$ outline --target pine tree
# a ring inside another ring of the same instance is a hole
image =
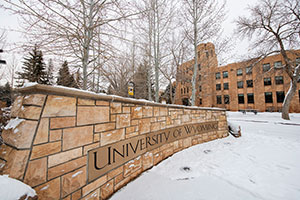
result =
[[[33,50],[33,51],[29,53],[29,56],[24,58],[23,67],[22,66],[23,72],[17,72],[19,81],[18,82],[18,86],[23,86],[23,85],[26,79],[30,82],[35,82],[41,84],[48,84],[48,82],[49,82],[47,78],[46,69],[45,71],[46,66],[43,60],[43,56],[42,52],[38,48],[36,44]]]
[[[152,97],[153,99],[154,93],[153,84],[152,80],[148,80],[148,64],[147,62],[143,62],[145,63],[139,65],[134,75],[133,81],[135,85],[135,98],[142,99],[148,99],[148,81],[150,81],[152,86],[151,93],[153,94]]]
[[[59,71],[58,77],[57,80],[57,84],[60,85],[68,87],[79,88],[76,81],[75,80],[74,75],[72,75],[70,74],[68,65],[67,61],[65,61]]]
[[[49,62],[47,68],[47,73],[46,71],[48,83],[49,85],[53,85],[54,83],[54,78],[53,73],[54,67],[52,59],[49,59]]]
[[[9,83],[7,82],[4,86],[0,86],[0,101],[5,102],[7,106],[10,106],[12,103],[12,91]]]

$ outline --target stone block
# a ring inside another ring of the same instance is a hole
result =
[[[130,114],[131,110],[131,107],[124,107],[123,105],[123,109],[122,113]]]
[[[105,183],[107,182],[107,176],[105,175],[101,177],[92,182],[87,185],[83,187],[82,191],[83,195],[84,196],[91,192],[92,191],[93,191],[101,186]]]
[[[139,120],[139,133],[141,134],[150,132],[151,120],[151,118],[147,118]]]
[[[102,186],[101,187],[100,192],[101,196],[101,200],[102,198],[103,200],[106,199],[112,195],[114,191],[114,181],[112,180],[108,182]]]
[[[113,130],[116,128],[116,123],[112,122],[114,123],[107,123],[95,125],[95,132],[102,132],[106,131]]]
[[[107,101],[101,101],[97,100],[96,103],[97,106],[109,106],[109,102]]]
[[[49,156],[48,159],[48,167],[52,167],[56,165],[58,165],[71,160],[82,156],[82,148],[77,148],[75,149],[63,152],[53,155]]]
[[[93,126],[84,126],[86,127],[82,127],[68,128],[63,130],[63,150],[67,150],[76,147],[83,146],[89,144],[93,142]]]
[[[9,144],[19,149],[21,149],[30,148],[33,140],[34,134],[36,130],[37,125],[37,121],[22,120],[18,119],[13,119],[15,123],[15,124],[19,124],[14,128],[13,128],[6,130],[3,131],[2,136],[3,139],[6,144]]]
[[[154,111],[154,116],[156,117],[160,116],[160,114],[159,107],[154,107],[153,110],[154,108],[153,113]]]
[[[66,116],[75,116],[76,114],[76,98],[61,96],[49,95],[46,101],[46,104],[44,108],[43,115],[41,116],[45,117],[49,117]]]
[[[59,130],[51,130],[50,133],[50,142],[57,141],[61,140],[62,136],[62,130],[61,129]]]
[[[107,179],[109,180],[113,178],[122,173],[123,175],[123,166],[120,167],[111,171],[107,174]]]
[[[11,113],[11,117],[16,117],[23,118],[27,119],[38,120],[40,116],[42,108],[41,107],[33,106],[20,106],[22,107],[18,110],[15,110],[15,111]]]
[[[60,187],[60,178],[56,178],[56,179],[50,181],[44,184],[34,188],[37,194],[39,199],[46,200],[55,200],[60,199],[60,192],[61,194]]]
[[[87,197],[82,198],[82,200],[99,200],[100,198],[100,188],[96,190],[91,192],[91,193],[86,196]]]
[[[162,154],[163,159],[165,159],[172,155],[174,152],[173,147],[172,147],[170,148],[169,148],[163,151]]]
[[[167,116],[168,114],[168,108],[164,107],[160,107],[159,110],[159,116]]]
[[[116,116],[116,127],[117,129],[126,127],[130,126],[130,114],[120,114]]]
[[[124,177],[126,177],[133,173],[134,172],[142,167],[142,161],[141,156],[138,156],[137,158],[128,162],[124,165]]]
[[[38,94],[30,94],[32,95],[27,95],[24,97],[23,104],[26,105],[30,105],[43,106],[46,98],[46,95]]]
[[[3,166],[0,170],[1,174],[8,174],[11,178],[15,178],[21,180],[22,180],[24,175],[26,166],[28,159],[29,154],[29,150],[17,150],[10,147],[6,145],[2,145],[0,149],[0,157],[6,161],[5,166]]]
[[[87,157],[85,156],[84,156],[68,162],[48,169],[48,180],[49,180],[62,175],[79,168],[84,166],[86,165],[86,161]]]
[[[107,145],[105,144],[109,144],[125,139],[125,129],[118,129],[116,130],[110,131],[101,133],[101,142],[100,140],[101,146]]]
[[[94,143],[89,145],[84,146],[83,150],[84,154],[85,155],[86,155],[88,151],[96,148],[99,147],[100,143],[99,145],[99,141],[98,143]]]
[[[33,146],[32,150],[31,159],[30,157],[31,160],[42,157],[57,153],[61,151],[61,141],[57,141],[57,142],[48,143],[39,145]]]
[[[94,142],[99,142],[100,140],[100,134],[96,134],[98,133],[94,134],[94,138],[93,142],[96,143]]]
[[[21,109],[23,105],[23,101],[24,97],[22,96],[18,96],[15,100],[13,104],[12,103],[11,114],[10,112],[11,117],[17,117],[19,112]]]
[[[143,109],[143,117],[152,117],[153,115],[153,107],[149,106],[144,106]]]
[[[122,104],[120,103],[111,103],[111,114],[123,113],[122,112]]]
[[[155,166],[156,165],[160,162],[161,162],[163,158],[162,157],[162,153],[159,152],[159,153],[154,154],[153,158],[153,162]]]
[[[153,153],[149,152],[145,153],[142,157],[142,161],[143,171],[152,167],[153,165]]]
[[[100,107],[90,106],[87,106],[83,107],[78,107],[77,116],[77,125],[83,125],[92,124],[109,122],[109,107]]]
[[[159,122],[164,121],[166,121],[166,117],[157,117],[157,121]]]
[[[62,197],[64,197],[68,195],[85,185],[86,181],[86,167],[81,167],[83,168],[78,169],[63,176],[62,177]]]
[[[24,180],[24,182],[32,187],[36,186],[45,182],[46,181],[47,165],[47,158],[43,158],[41,159],[40,159],[32,161],[29,162],[28,165]]]
[[[35,137],[34,144],[39,144],[48,142],[48,136],[49,122],[49,118],[41,118],[37,132]]]
[[[131,110],[131,115],[132,119],[137,119],[142,118],[143,114],[143,111],[142,106],[138,106],[136,107],[132,107]]]
[[[126,139],[134,137],[139,135],[139,132],[132,132],[134,133],[126,134],[125,137]]]
[[[80,106],[89,105],[95,105],[95,100],[85,99],[78,98],[78,103],[76,104]]]
[[[128,183],[130,182],[131,178],[129,175],[128,177],[124,178],[118,180],[120,181],[116,181],[116,179],[118,179],[116,176],[115,181],[114,191],[116,191],[123,187],[124,186]]]
[[[72,196],[72,200],[79,200],[81,197],[81,190],[79,190],[75,192],[70,196]]]
[[[136,126],[130,126],[132,127],[127,127],[126,130],[126,135],[134,132],[138,131],[138,127]]]
[[[152,123],[151,126],[151,132],[160,130],[160,123],[158,122],[154,123]]]
[[[56,129],[70,127],[74,127],[75,125],[75,117],[60,117],[58,118],[51,118],[50,121],[50,129]]]

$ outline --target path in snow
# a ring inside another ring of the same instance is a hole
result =
[[[159,199],[170,200],[179,199],[200,200],[204,199],[211,200],[249,200],[254,200],[258,199],[267,200],[300,200],[300,125],[300,114],[291,114],[291,121],[285,121],[280,118],[280,113],[259,113],[256,115],[250,113],[245,115],[234,112],[228,112],[228,120],[234,123],[241,125],[242,131],[242,138],[234,138],[230,136],[224,139],[214,141],[198,145],[177,153],[145,173],[115,194],[111,199],[116,200],[134,199],[139,200],[155,200]]]

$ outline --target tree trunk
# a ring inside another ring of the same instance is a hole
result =
[[[197,37],[198,34],[197,29],[197,9],[196,2],[194,2],[194,34],[194,65],[192,81],[192,88],[191,105],[194,106],[195,106],[195,102],[196,88],[197,69]]]
[[[282,118],[286,120],[290,120],[289,115],[289,110],[291,101],[294,96],[296,92],[297,86],[297,79],[296,77],[292,79],[291,79],[290,83],[290,87],[286,96],[283,103],[282,114]]]

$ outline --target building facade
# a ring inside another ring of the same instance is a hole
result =
[[[290,78],[282,67],[284,64],[284,60],[280,54],[267,57],[260,61],[254,59],[242,62],[229,64],[224,66],[218,66],[218,63],[214,45],[210,43],[198,45],[198,56],[196,94],[196,100],[195,105],[202,107],[217,107],[224,108],[228,110],[235,111],[246,109],[255,109],[261,112],[267,111],[276,112],[281,112],[284,98],[288,91],[290,86]],[[175,102],[176,104],[187,105],[192,94],[192,86],[191,82],[194,65],[194,59],[179,66],[177,74],[177,84]],[[297,91],[291,102],[290,112],[300,112],[300,78],[297,84]],[[300,62],[300,50],[296,50],[288,53],[289,58],[294,62]]]

